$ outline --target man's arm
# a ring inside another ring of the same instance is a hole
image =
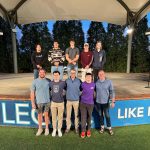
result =
[[[115,105],[115,94],[112,82],[110,82],[110,90],[109,88],[110,96],[111,100],[112,98],[112,103],[111,107],[113,108]]]
[[[31,101],[32,109],[36,109],[35,98],[35,92],[33,91],[31,91],[30,95]]]

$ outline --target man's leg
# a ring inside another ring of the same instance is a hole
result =
[[[104,113],[106,120],[107,127],[109,131],[109,134],[112,135],[114,134],[111,127],[111,121],[109,111],[109,104],[110,103],[104,105]]]
[[[103,104],[101,104],[97,103],[98,112],[100,117],[100,124],[101,128],[100,133],[103,133],[104,131],[104,122],[103,109]]]
[[[49,133],[49,115],[50,103],[46,103],[48,104],[45,104],[44,112],[45,124],[46,124],[45,133],[46,137]]]
[[[52,79],[53,81],[53,72],[57,70],[56,66],[51,66],[51,69]]]
[[[70,72],[72,68],[72,65],[67,65],[68,79],[70,76]]]
[[[74,69],[76,70],[76,77],[78,77],[78,65],[74,65]]]
[[[58,66],[58,70],[60,73],[60,79],[63,80],[63,66]]]
[[[57,107],[58,105],[58,136],[61,137],[62,135],[61,129],[62,129],[63,120],[64,106],[64,102],[60,103],[58,103]]]
[[[52,134],[53,137],[56,136],[56,132],[57,126],[56,127],[57,115],[57,111],[56,104],[53,102],[52,101],[51,106],[52,120],[53,131]]]
[[[81,131],[84,132],[86,131],[86,124],[87,116],[87,112],[85,104],[81,102],[80,105],[81,119]]]
[[[42,114],[43,105],[42,104],[38,104],[38,110],[37,108],[38,114],[38,127],[39,125],[38,132],[36,133],[36,137],[37,136],[41,135],[43,131],[42,127],[43,113]]]
[[[74,111],[75,121],[75,127],[76,133],[78,133],[79,121],[78,115],[79,113],[79,101],[72,102],[73,104]]]
[[[91,119],[94,106],[93,104],[87,104],[87,105],[88,119],[87,120],[88,130],[91,130]]]
[[[38,69],[34,69],[34,79],[38,78],[39,74],[39,73]]]
[[[67,101],[66,108],[67,112],[66,123],[67,128],[66,132],[69,132],[71,125],[71,115],[72,109],[72,105],[70,101]]]
[[[86,69],[82,68],[81,72],[83,72],[81,74],[82,78],[82,82],[86,81],[85,80]]]

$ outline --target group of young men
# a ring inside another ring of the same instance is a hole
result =
[[[63,136],[62,135],[62,130],[64,114],[65,107],[66,109],[66,128],[65,133],[69,132],[72,124],[71,119],[72,107],[74,110],[74,117],[75,131],[78,135],[79,131],[79,110],[81,115],[81,137],[84,138],[85,136],[90,137],[91,135],[91,119],[94,106],[95,106],[98,112],[100,119],[100,133],[104,133],[104,116],[106,119],[107,128],[111,136],[113,133],[110,118],[109,112],[110,102],[109,104],[110,99],[112,100],[111,107],[115,107],[115,96],[113,86],[111,80],[106,79],[104,70],[102,70],[106,59],[105,51],[102,48],[101,42],[97,42],[96,46],[96,50],[92,53],[89,49],[89,44],[87,43],[84,44],[84,50],[79,55],[79,49],[75,47],[75,43],[73,39],[70,42],[70,47],[66,49],[66,54],[64,55],[63,51],[60,49],[57,41],[54,42],[54,46],[52,50],[48,54],[48,59],[51,63],[52,80],[46,78],[46,72],[43,68],[44,58],[45,60],[46,56],[41,50],[41,46],[39,45],[36,46],[36,52],[32,55],[31,59],[34,67],[34,80],[31,87],[31,100],[33,109],[37,109],[38,115],[38,119],[39,127],[36,136],[42,135],[43,130],[42,126],[43,116],[44,111],[44,118],[46,126],[45,131],[46,137],[49,133],[49,126],[50,120],[49,113],[51,110],[52,120],[52,128],[53,126],[52,136],[55,137],[57,132],[59,137]],[[66,59],[68,62],[67,68],[68,72],[68,78],[63,82],[63,63]],[[81,56],[82,72],[82,82],[78,77],[78,62],[79,56]],[[94,74],[94,82],[93,80],[93,76]],[[91,69],[91,64],[93,66]],[[92,73],[93,68],[93,75]]]

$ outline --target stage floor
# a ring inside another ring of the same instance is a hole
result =
[[[147,85],[148,77],[149,77],[148,73],[133,73],[129,74],[123,73],[106,73],[107,78],[111,79],[113,82],[115,90],[116,95],[116,99],[120,100],[133,99],[141,99],[150,98],[150,88],[145,88]],[[1,101],[3,99],[22,100],[29,100],[30,94],[30,88],[33,78],[33,74],[31,73],[10,74],[8,74],[0,73],[0,97]],[[49,72],[46,77],[49,78],[51,78],[51,74]],[[64,75],[64,79],[68,78],[66,77],[68,76]],[[79,76],[80,78],[80,73]]]

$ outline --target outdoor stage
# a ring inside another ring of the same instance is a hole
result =
[[[111,79],[113,82],[116,95],[116,99],[120,100],[133,99],[150,98],[150,88],[145,88],[146,85],[147,87],[148,75],[149,74],[143,73],[132,73],[128,74],[124,73],[106,73],[107,78]],[[12,99],[29,100],[30,91],[30,87],[33,79],[33,74],[31,73],[23,73],[19,74],[0,74],[0,99]],[[46,77],[51,79],[51,76],[49,72]],[[66,77],[68,76],[64,75],[64,79],[68,78]],[[79,76],[80,78],[80,73]]]
[[[129,74],[123,73],[106,73],[107,78],[111,79],[113,81],[116,97],[116,104],[114,109],[110,109],[110,113],[113,127],[120,126],[136,125],[143,124],[150,124],[150,88],[146,88],[149,75],[145,73],[133,73]],[[0,125],[5,126],[5,125],[10,126],[34,127],[37,127],[37,115],[36,111],[31,109],[30,94],[30,88],[33,78],[33,73],[24,73],[22,74],[0,74]],[[97,111],[94,110],[91,122],[93,128],[99,127],[99,120],[98,116]],[[49,72],[46,77],[51,78]],[[67,78],[66,74],[63,78]],[[65,123],[65,116],[64,121]],[[80,78],[80,73],[79,76]]]

